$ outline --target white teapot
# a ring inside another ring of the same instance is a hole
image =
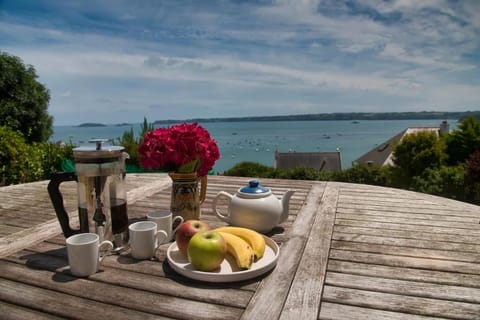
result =
[[[223,191],[219,192],[214,199],[212,204],[213,210],[221,220],[226,222],[233,226],[246,227],[264,233],[271,231],[274,227],[283,222],[287,219],[289,211],[289,202],[294,191],[288,190],[284,195],[282,199],[278,199],[269,188],[261,186],[258,180],[251,180],[248,186],[240,188],[236,194],[232,195]],[[229,199],[228,214],[222,213],[217,210],[217,203],[220,198],[225,198]]]

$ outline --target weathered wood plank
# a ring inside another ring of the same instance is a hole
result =
[[[392,255],[373,253],[360,252],[341,250],[331,249],[330,254],[330,259],[333,259],[356,262],[368,263],[380,265],[415,268],[439,271],[454,272],[459,272],[467,274],[473,274],[480,275],[480,264],[455,261],[444,260],[413,257]]]
[[[359,211],[378,212],[383,212],[385,208],[388,208],[388,212],[409,213],[415,214],[416,213],[434,215],[449,215],[453,217],[463,217],[476,219],[479,218],[478,210],[452,210],[448,207],[443,206],[439,208],[435,207],[434,208],[430,207],[424,208],[410,207],[388,206],[388,207],[371,204],[345,203],[341,203],[338,207],[338,211],[345,210]]]
[[[338,219],[347,220],[360,220],[363,222],[377,222],[384,223],[405,224],[409,224],[422,226],[439,227],[453,228],[478,230],[478,226],[473,220],[465,222],[450,221],[432,220],[426,220],[419,218],[412,219],[411,217],[403,217],[385,216],[366,214],[358,213],[348,214],[342,213],[338,213],[337,216]]]
[[[316,216],[304,251],[287,299],[281,315],[280,319],[316,319],[318,315],[328,258],[331,238],[335,216],[335,211],[338,198],[338,187],[332,186],[328,186],[327,190],[324,192],[321,203],[316,212]]]
[[[363,193],[364,194],[347,195],[342,191],[339,196],[339,200],[342,204],[347,203],[363,203],[381,205],[388,205],[397,206],[403,204],[407,198],[403,198],[398,196],[387,195],[387,196],[378,194],[373,192],[367,194]],[[410,205],[428,206],[433,205],[438,206],[437,204],[429,202],[419,197],[414,198],[410,198],[409,201]]]
[[[297,268],[316,213],[326,185],[322,183],[318,183],[313,185],[305,204],[299,214],[290,232],[288,241],[282,245],[278,262],[276,267],[271,274],[267,278],[263,280],[261,285],[252,298],[241,319],[275,319],[280,316],[284,303],[287,298],[291,283],[294,277]]]
[[[25,228],[15,226],[7,225],[0,225],[0,237],[4,237],[9,235],[10,234],[24,230]]]
[[[449,208],[454,212],[467,210],[468,211],[479,212],[479,206],[468,203],[433,195],[425,194],[407,190],[384,187],[379,188],[374,186],[358,184],[342,183],[341,194],[345,194],[349,192],[355,195],[360,195],[363,193],[368,196],[372,194],[384,195],[387,197],[391,197],[405,199],[409,200],[414,199],[421,199],[426,202],[445,206]]]
[[[395,312],[354,306],[326,302],[323,303],[319,318],[321,320],[397,320],[446,320],[446,318],[414,315],[412,314]]]
[[[2,272],[0,276],[9,280],[0,280],[0,283],[12,280],[20,281],[26,286],[34,286],[51,291],[56,291],[62,293],[60,297],[70,297],[75,296],[87,299],[101,303],[107,303],[109,307],[103,306],[108,310],[104,313],[110,312],[114,305],[118,306],[127,310],[154,314],[169,317],[205,319],[237,319],[241,313],[241,309],[227,306],[220,306],[216,304],[184,299],[175,297],[168,295],[159,294],[145,287],[141,290],[108,284],[103,282],[95,281],[95,277],[101,277],[102,273],[98,273],[90,278],[84,279],[73,277],[66,273],[57,273],[44,270],[34,270],[12,264],[2,264],[0,269],[9,271],[6,273]],[[157,279],[151,276],[150,280],[152,286]],[[119,297],[128,297],[128,299],[119,299]],[[179,308],[172,308],[172,306],[183,306]],[[21,285],[17,281],[16,286]],[[115,274],[111,272],[111,277]]]
[[[394,294],[388,293],[337,287],[325,285],[323,299],[327,302],[346,304],[356,306],[396,312],[409,313],[416,315],[451,318],[452,319],[477,319],[480,314],[480,304],[469,303],[443,300]]]
[[[411,212],[415,211],[422,212],[426,212],[431,214],[435,214],[435,212],[444,213],[451,210],[453,216],[469,216],[474,217],[478,215],[479,207],[471,207],[471,204],[467,209],[463,209],[462,202],[457,206],[452,203],[430,203],[427,201],[423,203],[409,202],[413,199],[403,199],[403,201],[409,205],[402,206],[401,203],[380,203],[369,199],[367,195],[364,198],[353,201],[354,200],[348,201],[344,200],[339,204],[339,208],[361,209],[372,210],[382,210],[382,208],[387,207],[392,211],[407,211]]]
[[[221,304],[232,307],[244,308],[249,301],[253,293],[249,291],[228,288],[228,285],[217,285],[217,290],[211,290],[203,283],[192,281],[187,281],[179,282],[166,277],[143,273],[112,268],[104,266],[102,271],[91,276],[87,279],[97,281],[115,286],[123,287],[168,295],[189,300],[217,304]],[[16,280],[16,277],[21,277],[23,282],[53,289],[50,283],[40,283],[34,274],[23,266],[15,263],[5,262],[0,268],[1,272],[5,274],[4,278],[11,280]],[[37,257],[32,257],[26,262],[29,267],[56,272],[63,272],[69,275],[68,260],[37,255]],[[150,262],[151,267],[155,264],[165,267],[162,262]],[[128,259],[122,260],[124,264]],[[133,260],[129,263],[136,264]],[[119,260],[116,256],[115,260]]]
[[[163,318],[157,315],[153,315],[111,305],[85,298],[80,298],[73,295],[66,295],[57,292],[3,279],[0,278],[0,285],[2,289],[0,292],[0,299],[12,304],[16,304],[22,307],[31,308],[34,306],[40,311],[52,314],[61,317],[73,319],[82,319],[89,320],[98,318],[100,316],[107,319],[169,319],[165,317]]]
[[[389,245],[343,241],[332,240],[331,249],[336,249],[354,251],[385,254],[401,256],[419,257],[423,258],[447,260],[469,262],[476,263],[480,263],[480,253],[464,252],[445,250],[439,250],[407,247],[403,247],[396,245]]]
[[[457,272],[451,272],[428,270],[414,268],[377,265],[372,260],[372,264],[366,263],[360,263],[330,259],[327,270],[330,271],[351,274],[380,277],[384,278],[406,280],[439,284],[480,288],[480,275],[469,274],[461,273],[462,270],[457,270]]]
[[[361,234],[347,233],[333,232],[333,240],[354,242],[385,245],[426,249],[441,250],[446,250],[458,252],[468,252],[477,254],[480,253],[480,244],[469,244],[454,242],[440,241],[432,239],[423,240],[417,239],[392,237],[390,233],[386,234],[383,232],[382,236],[374,236]]]
[[[413,222],[409,224],[390,223],[370,221],[366,221],[345,219],[336,219],[336,225],[373,228],[384,229],[385,232],[389,232],[391,230],[405,230],[428,233],[441,233],[455,235],[461,235],[467,232],[474,238],[480,237],[480,228],[469,229],[457,228],[441,227],[425,225],[417,225]]]
[[[0,239],[0,257],[5,256],[9,254],[22,249],[36,243],[40,242],[61,232],[60,225],[56,219],[48,222],[37,225],[31,228],[27,229],[21,231],[7,236]],[[78,216],[72,216],[70,220],[71,225],[78,225]]]
[[[334,286],[381,292],[421,297],[432,298],[440,300],[459,301],[459,302],[480,303],[480,288],[465,287],[453,285],[444,285],[428,283],[421,281],[412,281],[393,279],[388,279],[372,276],[355,275],[332,272],[327,272],[325,283],[329,285]]]
[[[345,214],[358,215],[362,214],[376,216],[389,217],[402,218],[427,220],[442,221],[447,221],[469,223],[475,224],[478,220],[478,214],[471,213],[468,215],[456,215],[452,212],[448,210],[443,209],[442,211],[438,210],[433,210],[430,212],[426,210],[406,209],[403,210],[399,209],[394,210],[390,208],[387,210],[377,210],[358,208],[351,208],[345,207],[337,207],[337,214]]]
[[[0,317],[4,320],[24,320],[28,319],[43,320],[56,320],[63,319],[65,318],[54,316],[54,315],[41,312],[16,305],[0,301]]]
[[[385,229],[377,228],[336,225],[334,227],[334,234],[342,234],[363,235],[378,236],[396,238],[415,239],[422,240],[441,241],[445,242],[470,245],[477,245],[478,241],[476,237],[473,237],[466,232],[462,234],[428,233],[430,232],[419,232],[415,230],[399,230],[389,229],[387,233]]]

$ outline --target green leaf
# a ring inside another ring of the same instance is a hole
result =
[[[200,160],[198,159],[191,161],[182,165],[178,168],[178,173],[192,173],[196,171],[198,169]]]

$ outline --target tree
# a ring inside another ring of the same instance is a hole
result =
[[[456,166],[442,166],[439,168],[428,168],[420,175],[413,177],[411,187],[411,189],[415,191],[447,197],[462,201],[468,200],[466,192],[467,188],[464,177],[465,173],[465,169],[463,163]]]
[[[454,165],[464,163],[472,153],[480,150],[480,121],[472,116],[462,120],[458,129],[445,136],[446,152],[448,156],[447,164]]]
[[[36,72],[33,66],[29,65],[24,65],[21,59],[15,56],[10,55],[4,52],[0,52],[0,125],[4,125],[9,127],[18,132],[22,133],[27,143],[38,142],[46,142],[52,133],[52,128],[53,118],[48,114],[47,110],[50,98],[49,92],[42,84],[38,82]]]
[[[480,151],[477,150],[470,155],[466,162],[465,183],[467,187],[467,200],[472,202],[476,204],[480,204]]]
[[[394,170],[393,171],[395,183],[394,184],[399,187],[406,188],[410,187],[413,177],[419,176],[428,168],[438,168],[444,163],[445,159],[444,145],[434,132],[419,132],[406,135],[398,145],[394,148],[393,155]]]

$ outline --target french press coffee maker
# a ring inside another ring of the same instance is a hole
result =
[[[56,174],[48,184],[48,191],[58,219],[65,237],[78,233],[93,232],[99,235],[100,241],[107,240],[113,241],[116,248],[121,248],[126,243],[128,235],[128,221],[125,182],[125,160],[128,155],[121,146],[105,146],[106,139],[95,139],[88,141],[96,145],[74,148],[73,152],[75,165],[75,173],[64,172]],[[79,222],[79,229],[71,229],[68,214],[65,209],[62,195],[59,189],[61,183],[66,181],[77,181],[77,191]]]

